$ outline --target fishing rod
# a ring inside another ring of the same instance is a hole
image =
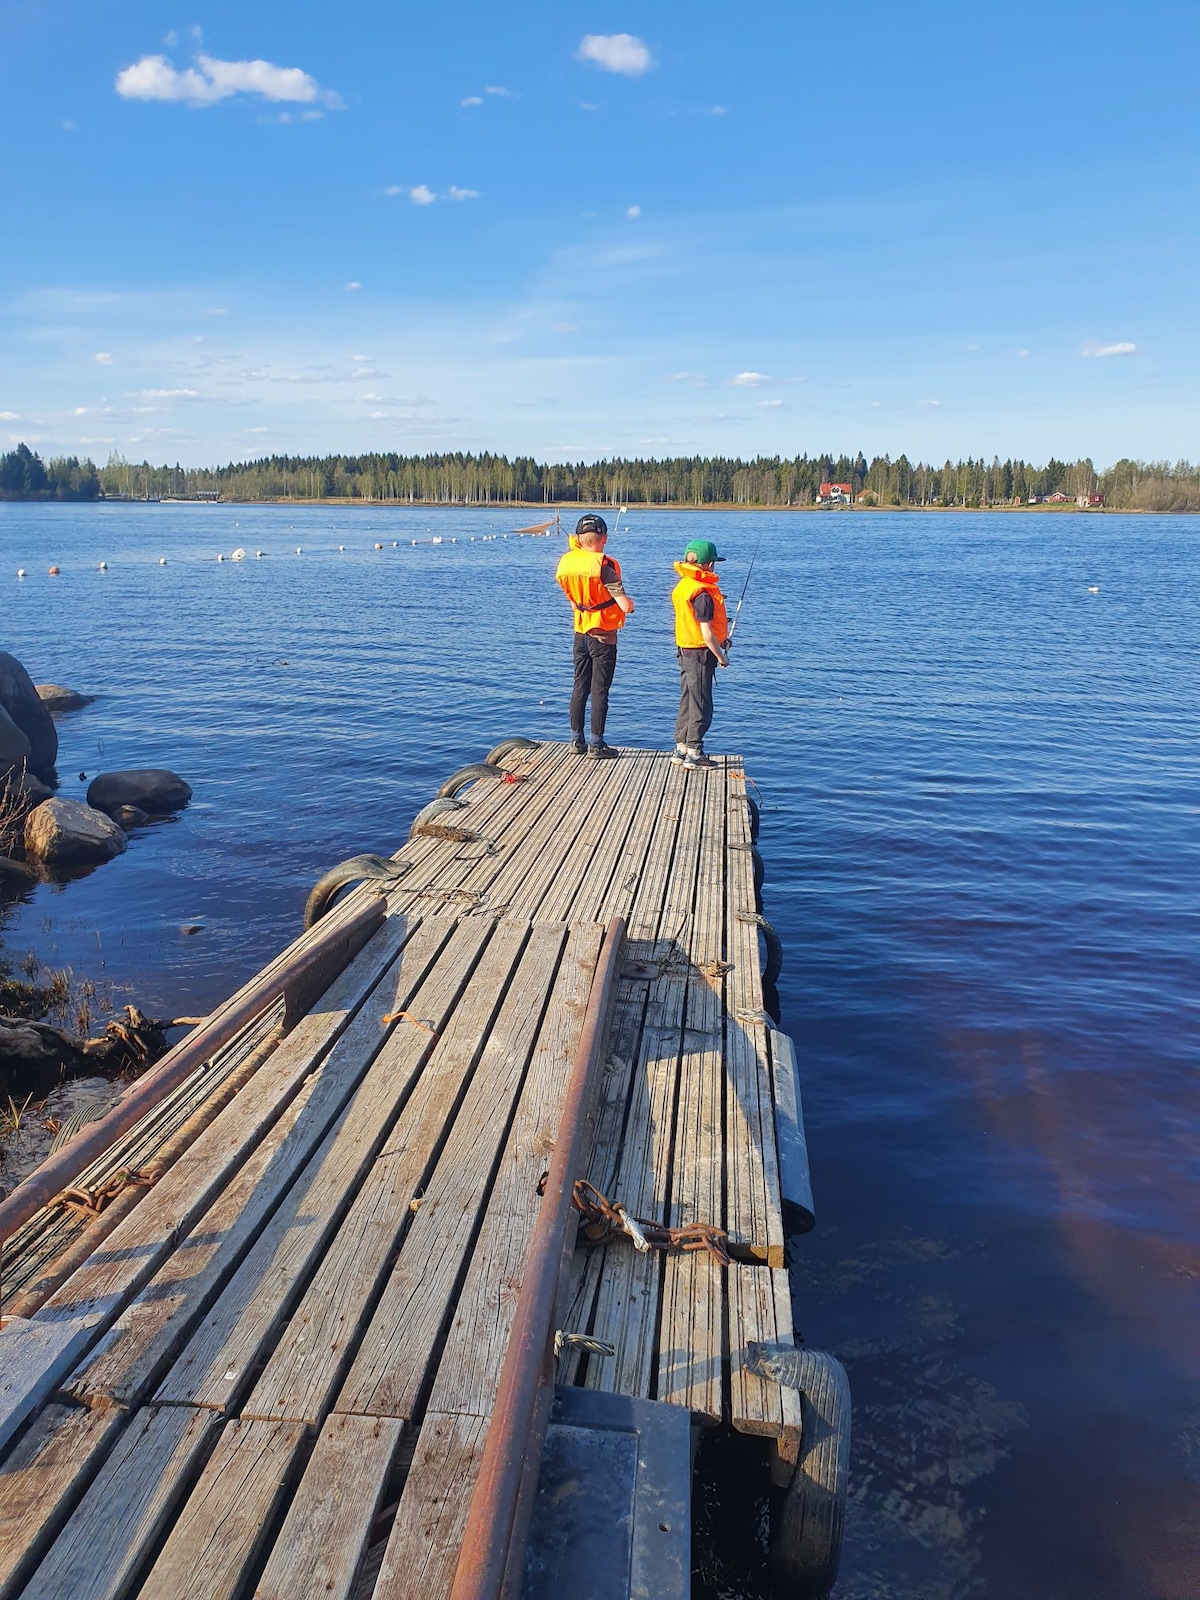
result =
[[[725,643],[725,651],[727,655],[732,645],[735,630],[746,595],[762,541],[763,534],[760,533],[737,605],[727,639]]]

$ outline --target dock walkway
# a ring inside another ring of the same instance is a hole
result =
[[[764,1008],[751,804],[740,759],[689,772],[658,753],[627,751],[614,763],[580,759],[567,745],[543,744],[509,754],[399,850],[383,923],[303,1017],[275,1028],[222,1106],[90,1250],[76,1242],[73,1271],[0,1339],[0,1600],[209,1600],[292,1595],[437,1600],[449,1595],[566,1090],[607,925],[618,916],[627,927],[586,1178],[632,1216],[671,1228],[708,1223],[728,1234],[729,1265],[706,1250],[640,1252],[623,1234],[575,1253],[566,1330],[613,1346],[612,1356],[565,1346],[557,1381],[685,1407],[695,1421],[768,1436],[794,1462],[800,1427],[800,1398],[742,1365],[749,1341],[792,1342],[776,1117],[790,1115],[792,1058]],[[363,887],[328,918],[345,920],[370,894]]]

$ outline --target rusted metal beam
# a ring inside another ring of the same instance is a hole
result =
[[[530,1250],[451,1594],[451,1600],[499,1600],[503,1593],[520,1593],[519,1574],[530,1507],[529,1481],[536,1483],[536,1463],[540,1460],[554,1383],[553,1335],[559,1324],[575,1240],[572,1209],[572,1190],[587,1154],[593,1129],[596,1094],[604,1063],[608,1024],[625,938],[625,920],[617,917],[608,926],[590,992],[581,1035],[565,1098],[555,1149]]]
[[[110,1111],[94,1122],[85,1124],[78,1133],[29,1175],[0,1206],[0,1244],[73,1181],[87,1165],[112,1144],[182,1080],[224,1046],[282,994],[285,998],[285,1027],[291,1027],[363,947],[384,922],[387,903],[373,894],[348,914],[302,937],[165,1055],[159,1063],[134,1082]]]

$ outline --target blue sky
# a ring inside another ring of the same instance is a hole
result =
[[[288,451],[490,449],[560,460],[614,454],[882,452],[918,455],[1200,456],[1197,316],[1200,4],[880,2],[726,4],[600,0],[519,5],[217,0],[0,0],[0,133],[7,156],[0,254],[0,444],[198,463]]]

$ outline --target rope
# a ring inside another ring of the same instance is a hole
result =
[[[405,1009],[382,1015],[381,1022],[386,1025],[401,1020],[406,1020],[428,1034],[436,1040],[439,1036],[437,1031],[429,1022],[417,1017]]]
[[[580,1233],[589,1244],[600,1244],[619,1233],[629,1237],[640,1254],[656,1248],[670,1254],[689,1253],[704,1250],[722,1267],[730,1266],[726,1231],[714,1225],[698,1222],[672,1228],[631,1216],[623,1205],[612,1201],[588,1181],[580,1179],[575,1182],[572,1198],[574,1206],[581,1214]]]

